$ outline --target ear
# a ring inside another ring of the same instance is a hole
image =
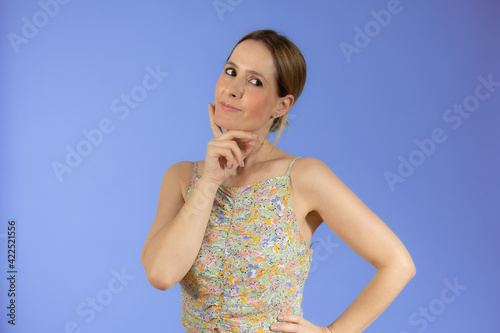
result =
[[[276,112],[278,118],[279,117],[280,117],[287,113],[293,105],[294,101],[294,96],[290,94],[286,95],[286,96],[279,99]]]

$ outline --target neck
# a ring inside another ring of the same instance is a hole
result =
[[[253,148],[249,154],[248,154],[244,160],[245,162],[245,168],[249,167],[249,168],[262,162],[268,160],[270,156],[273,151],[274,147],[265,136],[259,135],[255,144]]]
[[[269,132],[271,122],[267,127],[265,127],[253,132],[258,135],[256,142],[253,148],[244,160],[245,162],[245,168],[239,168],[239,173],[243,171],[243,169],[250,169],[254,166],[262,162],[269,160],[272,153],[273,153],[274,147],[271,143],[266,137]],[[243,144],[249,140],[237,140],[238,144]]]

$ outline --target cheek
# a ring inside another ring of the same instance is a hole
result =
[[[229,77],[223,73],[219,76],[219,77],[216,83],[215,91],[216,97],[221,95],[225,93],[227,86],[228,88],[229,81]]]
[[[256,91],[254,90],[247,94],[247,101],[252,107],[253,108],[262,111],[262,113],[266,113],[272,104],[272,101],[268,94],[260,91]]]
[[[222,85],[222,79],[220,76],[219,79],[218,78],[216,85],[215,90],[216,98],[218,94],[220,94],[221,89]]]

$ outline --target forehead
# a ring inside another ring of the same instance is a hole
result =
[[[268,78],[275,77],[275,73],[276,71],[274,61],[272,54],[265,45],[265,44],[259,41],[251,40],[245,40],[236,46],[229,59],[239,67],[244,70],[251,70],[259,72]]]

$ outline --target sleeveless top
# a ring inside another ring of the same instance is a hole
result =
[[[278,322],[277,315],[283,313],[303,314],[301,304],[304,285],[310,268],[313,250],[307,247],[306,241],[299,232],[297,221],[290,199],[290,171],[294,162],[299,157],[295,157],[291,162],[285,175],[271,178],[245,186],[234,186],[220,185],[215,196],[209,220],[199,253],[192,266],[183,279],[179,282],[182,302],[182,323],[187,332],[271,332],[269,328],[271,324]],[[194,162],[194,173],[187,192],[187,198],[200,177],[197,171],[197,162]]]

